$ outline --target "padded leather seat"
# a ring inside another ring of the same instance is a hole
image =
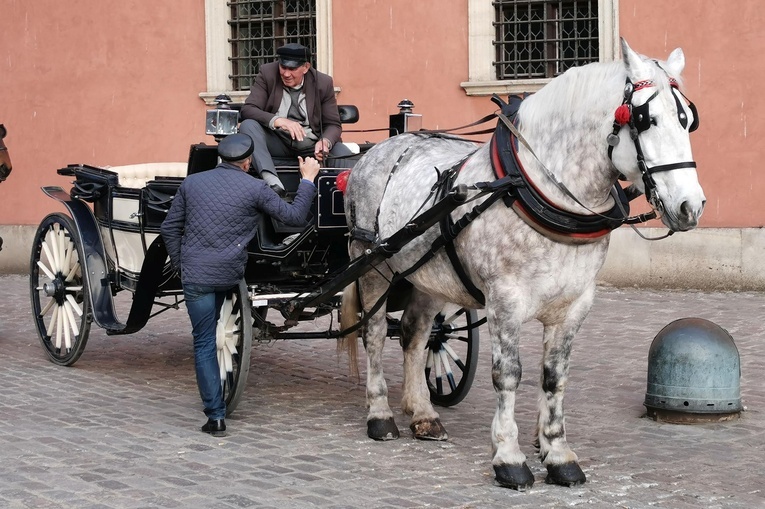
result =
[[[163,163],[147,163],[119,166],[109,167],[105,168],[118,174],[119,184],[122,187],[135,188],[139,189],[145,187],[148,181],[154,180],[158,177],[175,177],[182,178],[187,175],[188,162],[165,162]]]

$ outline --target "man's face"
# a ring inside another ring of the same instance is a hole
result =
[[[288,87],[295,87],[301,85],[304,76],[308,71],[310,64],[307,62],[296,68],[285,67],[279,64],[279,69],[281,78],[284,85]]]

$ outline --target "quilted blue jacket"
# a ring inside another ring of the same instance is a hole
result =
[[[214,169],[194,174],[185,178],[175,196],[167,217],[161,225],[161,232],[174,270],[180,269],[183,284],[194,284],[214,286],[231,286],[238,283],[243,277],[247,260],[247,246],[254,237],[259,214],[267,214],[291,226],[305,225],[316,190],[313,184],[305,179],[301,180],[297,194],[291,204],[284,201],[261,180],[253,177],[234,165],[224,162]]]

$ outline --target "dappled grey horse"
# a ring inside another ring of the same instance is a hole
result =
[[[346,212],[351,235],[350,252],[353,258],[392,235],[449,189],[464,183],[469,188],[469,200],[452,212],[448,227],[435,226],[345,290],[343,320],[345,326],[358,319],[358,306],[367,314],[397,275],[405,274],[414,289],[402,316],[404,363],[403,411],[411,415],[410,427],[418,439],[444,440],[448,436],[431,403],[425,377],[426,347],[434,317],[448,302],[466,308],[485,308],[492,349],[492,379],[498,400],[491,431],[495,477],[500,485],[518,489],[529,488],[535,480],[518,443],[518,430],[514,416],[516,391],[522,376],[519,348],[521,325],[534,318],[543,324],[543,352],[536,438],[540,458],[548,471],[547,482],[570,486],[585,482],[585,476],[566,440],[563,403],[573,339],[593,304],[596,277],[605,260],[611,230],[625,222],[628,206],[617,178],[627,179],[646,199],[671,231],[686,231],[696,227],[705,203],[692,157],[689,133],[699,124],[695,108],[680,91],[680,74],[685,64],[683,50],[675,49],[666,61],[656,61],[637,54],[622,40],[623,61],[591,64],[568,70],[521,103],[513,120],[504,116],[491,142],[483,145],[452,137],[430,133],[403,134],[379,143],[365,155],[350,173],[346,197]],[[385,308],[371,316],[362,331],[367,357],[368,436],[383,441],[400,435],[389,406],[381,354],[386,336]],[[445,235],[450,242],[437,243]]]

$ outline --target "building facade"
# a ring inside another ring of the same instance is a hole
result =
[[[764,156],[765,99],[754,91],[765,71],[756,63],[765,38],[762,10],[756,0],[737,0],[735,9],[722,0],[579,0],[575,1],[485,0],[201,0],[110,2],[83,0],[75,2],[6,0],[0,6],[0,91],[0,122],[6,126],[14,167],[12,175],[0,187],[0,234],[6,241],[0,256],[0,271],[27,272],[31,235],[44,215],[63,208],[40,192],[41,185],[70,186],[67,178],[58,176],[55,170],[72,162],[111,166],[145,162],[186,160],[190,143],[214,142],[204,135],[204,111],[219,92],[241,100],[258,63],[273,58],[273,46],[284,40],[300,40],[312,45],[317,69],[333,74],[340,104],[356,104],[362,117],[350,130],[383,129],[403,98],[413,102],[425,128],[447,128],[467,124],[495,110],[490,93],[533,92],[565,68],[590,61],[619,59],[619,38],[623,36],[636,51],[663,60],[676,46],[684,49],[686,62],[684,89],[700,110],[700,129],[691,135],[699,176],[708,200],[699,229],[661,242],[644,242],[625,227],[617,231],[603,276],[620,284],[682,284],[701,287],[761,288],[765,281],[758,271],[765,239],[760,233],[765,220],[765,207],[760,206],[765,183],[757,162]],[[346,141],[380,141],[386,132],[347,132]],[[647,225],[661,231],[659,223]]]

